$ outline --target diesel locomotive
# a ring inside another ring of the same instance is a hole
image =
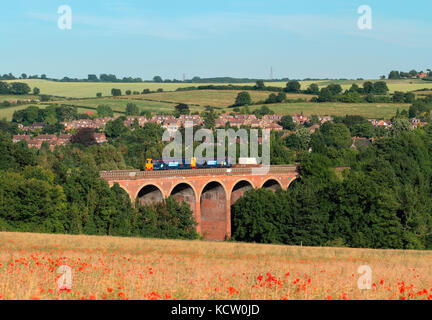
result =
[[[232,162],[229,157],[225,158],[202,158],[198,159],[194,157],[187,161],[184,159],[172,159],[168,162],[165,162],[161,159],[154,159],[150,158],[146,159],[145,171],[149,171],[170,170],[195,169],[220,168],[232,168]]]

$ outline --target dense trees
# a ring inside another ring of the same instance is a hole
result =
[[[140,115],[140,111],[136,104],[132,103],[128,103],[126,107],[126,116],[136,116]]]
[[[285,92],[296,93],[300,92],[301,86],[299,82],[297,81],[289,81],[286,86],[285,91]]]
[[[284,128],[282,129],[289,130],[293,130],[296,126],[295,122],[293,121],[292,116],[288,115],[286,115],[282,117],[280,122],[278,123]]]
[[[111,90],[111,94],[114,96],[121,96],[122,94],[121,89],[118,89],[114,88]]]
[[[318,98],[313,98],[312,101],[321,102],[335,102],[356,103],[367,102],[371,103],[376,102],[392,102],[392,99],[387,94],[389,90],[385,81],[380,81],[372,82],[370,81],[363,82],[363,87],[361,87],[355,83],[348,89],[344,93],[342,87],[338,84],[331,84],[326,87],[321,88],[318,93],[318,86],[313,89],[309,88],[304,93],[312,93],[312,90],[318,94]],[[411,95],[408,98],[413,99]]]
[[[210,129],[214,129],[215,127],[217,116],[214,110],[214,108],[208,106],[205,108],[205,112],[201,115],[203,116],[203,121],[205,128]]]
[[[153,79],[154,82],[161,83],[163,82],[163,79],[159,76],[155,76]]]
[[[93,128],[81,128],[76,134],[72,136],[72,138],[71,142],[74,143],[80,144],[84,146],[88,146],[97,144],[95,137],[95,129]]]
[[[175,112],[179,115],[186,115],[190,114],[190,110],[188,105],[183,103],[181,103],[175,106]]]
[[[147,206],[139,206],[137,214],[134,218],[133,225],[135,229],[135,234],[145,237],[167,238],[174,239],[194,239],[199,238],[195,228],[196,224],[195,220],[193,219],[192,212],[187,204],[183,202],[179,204],[174,198],[170,197],[162,202]]]
[[[109,105],[102,104],[97,106],[97,113],[99,117],[113,117],[114,113],[113,111]]]
[[[320,90],[318,85],[313,83],[306,89],[305,93],[309,94],[313,94],[315,95],[319,94],[319,92]]]
[[[432,126],[428,125],[421,130],[411,131],[397,129],[398,133],[378,140],[369,148],[356,151],[353,158],[346,139],[348,130],[342,122],[327,127],[313,135],[312,140],[322,140],[321,148],[314,148],[312,153],[302,153],[300,157],[302,179],[296,182],[286,191],[280,191],[275,194],[266,190],[253,190],[248,192],[233,206],[232,213],[233,236],[234,240],[295,245],[303,244],[315,246],[332,245],[356,247],[385,248],[432,249],[432,169],[431,165],[432,153]],[[341,160],[352,169],[337,175],[332,166],[341,164]],[[363,123],[360,119],[343,119],[350,127],[354,128]]]
[[[250,105],[252,102],[252,100],[250,95],[249,92],[242,92],[238,93],[234,106],[239,106]]]
[[[10,83],[2,82],[0,80],[0,94],[6,94],[21,95],[28,94],[32,91],[28,84],[19,82],[14,82]]]
[[[66,231],[65,226],[67,218],[67,207],[66,198],[62,188],[59,186],[54,185],[54,175],[37,167],[26,167],[23,174],[12,172],[8,172],[0,171],[0,192],[2,199],[0,207],[0,230],[29,232],[52,233],[63,233]]]
[[[14,231],[79,234],[194,239],[198,237],[192,212],[187,204],[178,202],[170,198],[161,203],[146,207],[136,204],[132,206],[129,195],[116,184],[111,188],[99,176],[99,170],[127,169],[121,147],[117,149],[111,145],[85,147],[81,141],[77,144],[64,147],[57,147],[53,153],[48,147],[37,150],[27,148],[24,142],[13,145],[10,135],[0,130],[0,151],[2,155],[0,162],[0,231]],[[143,135],[143,139],[147,141],[155,128],[146,127],[130,134]],[[153,138],[161,138],[160,127],[158,127],[158,136]],[[131,154],[136,151],[131,147]]]

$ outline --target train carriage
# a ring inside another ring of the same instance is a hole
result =
[[[197,158],[193,157],[188,161],[185,159],[171,159],[167,162],[161,159],[154,159],[150,158],[146,159],[145,171],[149,171],[170,170],[195,169],[218,168],[232,168],[232,162],[229,157],[227,158]]]

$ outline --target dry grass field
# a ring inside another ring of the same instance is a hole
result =
[[[234,104],[237,96],[241,91],[235,90],[195,90],[193,91],[165,92],[148,94],[136,96],[124,97],[126,99],[140,99],[178,103],[184,103],[192,105],[206,106],[225,107],[230,106]],[[264,91],[248,91],[253,102],[265,101],[272,92]],[[299,98],[309,100],[313,97],[312,95],[300,94],[287,94],[287,99],[297,99]]]
[[[331,102],[327,103],[309,103],[293,103],[271,104],[266,105],[277,114],[285,114],[292,115],[298,113],[302,113],[307,116],[314,115],[318,115],[322,116],[327,115],[343,116],[348,115],[359,115],[365,117],[365,118],[390,119],[396,114],[397,110],[408,110],[410,105],[406,104],[380,103],[335,103]],[[261,107],[261,105],[250,106],[250,111]]]
[[[142,92],[145,88],[154,91],[161,88],[165,91],[174,91],[178,88],[202,85],[204,84],[184,83],[107,83],[99,82],[95,83],[81,82],[58,82],[43,80],[28,79],[24,80],[15,80],[6,82],[12,82],[14,81],[27,83],[31,88],[37,87],[41,90],[41,94],[45,94],[64,97],[83,98],[95,97],[99,91],[104,96],[111,96],[111,88],[116,88],[121,89],[123,93],[127,90]],[[386,80],[390,92],[399,91],[413,91],[425,88],[432,89],[432,82],[428,82],[416,79],[411,79],[407,80]],[[302,89],[306,89],[311,83],[316,83],[321,87],[326,86],[331,83],[339,83],[344,90],[349,89],[352,84],[356,83],[361,86],[366,80],[359,81],[345,80],[338,80],[334,81],[300,81]],[[285,87],[287,82],[266,82],[267,86]],[[253,85],[253,83],[245,83],[243,84],[234,84],[237,85]],[[214,85],[223,85],[215,83]]]
[[[432,252],[406,251],[296,247],[234,243],[226,243],[101,237],[10,233],[0,233],[0,299],[159,299],[163,300],[180,299],[366,299],[432,299]],[[368,265],[372,270],[372,288],[368,290],[359,290],[357,283],[360,276],[357,272],[360,265]],[[68,290],[58,290],[57,281],[61,275],[56,272],[61,265],[72,267],[72,287]]]

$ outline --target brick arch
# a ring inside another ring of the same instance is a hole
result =
[[[173,196],[176,200],[180,202],[183,201],[189,205],[195,216],[196,214],[197,192],[195,187],[193,184],[186,181],[180,181],[174,185],[169,191],[167,195],[169,196]],[[187,186],[192,192],[192,194],[187,194],[187,193],[186,189],[182,189],[178,188],[181,186]],[[173,193],[177,188],[177,192],[174,196]],[[194,196],[192,200],[190,196]]]
[[[135,200],[139,200],[139,196],[140,192],[144,190],[145,188],[149,187],[153,187],[157,189],[160,193],[161,197],[162,200],[166,198],[166,196],[163,191],[163,189],[159,184],[155,183],[147,183],[149,184],[144,184],[144,185],[139,187],[137,192],[136,193],[134,198]]]
[[[118,182],[113,182],[115,183],[109,184],[110,189],[112,189],[116,183],[117,183],[119,187],[129,195],[130,198],[130,194],[129,191],[126,186],[124,186]]]
[[[201,197],[204,190],[207,185],[214,182],[217,183],[218,183],[222,186],[224,190],[227,195],[229,194],[225,183],[222,181],[218,179],[210,178],[212,179],[207,180],[201,188],[199,194],[199,198]]]
[[[261,188],[265,188],[265,185],[268,184],[268,183],[273,181],[277,183],[277,187],[278,185],[281,190],[283,189],[281,182],[276,178],[272,177],[267,179],[261,184]],[[275,191],[276,191],[276,190],[270,187],[268,188]]]
[[[204,236],[206,238],[210,240],[223,240],[230,236],[230,232],[229,209],[227,201],[228,197],[226,186],[220,181],[213,179],[204,184],[199,199],[200,212],[201,232]]]
[[[301,176],[299,176],[295,178],[290,180],[290,181],[287,186],[287,190],[291,187],[294,182],[298,182],[298,181],[302,180]]]
[[[247,178],[241,178],[239,179],[233,183],[229,197],[230,201],[230,205],[232,206],[238,199],[240,197],[246,192],[248,188],[243,188],[243,190],[239,190],[239,192],[236,192],[236,190],[234,190],[240,183],[245,182],[249,184],[251,188],[249,189],[253,189],[255,188],[253,183],[252,182],[252,181]]]
[[[261,187],[270,180],[275,180],[278,186],[285,190],[299,175],[298,169],[296,165],[285,165],[281,166],[271,166],[268,173],[254,174],[250,168],[238,168],[229,171],[223,168],[208,170],[171,170],[156,172],[144,172],[135,170],[105,171],[100,172],[100,176],[112,186],[114,182],[118,182],[121,188],[126,190],[134,203],[142,189],[149,185],[155,186],[162,194],[163,198],[168,197],[179,184],[184,183],[188,185],[193,189],[196,198],[195,207],[195,217],[197,224],[197,230],[201,235],[205,237],[201,229],[205,232],[206,225],[216,227],[218,231],[217,237],[213,237],[214,240],[222,240],[230,237],[231,231],[231,208],[230,203],[235,185],[241,181],[248,181],[253,187],[257,188]],[[220,184],[219,193],[220,198],[224,204],[216,204],[214,205],[224,207],[226,218],[222,218],[221,211],[218,221],[209,222],[205,219],[209,217],[208,210],[204,207],[204,222],[201,221],[201,213],[202,197],[208,185],[213,182]]]
[[[168,192],[167,197],[171,195],[175,188],[180,185],[183,184],[187,185],[193,190],[195,198],[197,199],[198,195],[199,194],[195,185],[196,184],[189,182],[191,181],[183,180],[178,180],[180,181],[176,181],[174,185],[170,188]]]

